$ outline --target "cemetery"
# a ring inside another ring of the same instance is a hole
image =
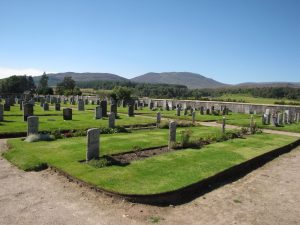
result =
[[[10,135],[17,138],[8,140],[9,150],[2,155],[19,168],[26,171],[38,171],[49,167],[76,181],[90,186],[96,190],[131,201],[159,205],[180,203],[197,196],[199,190],[204,191],[220,182],[225,182],[230,177],[238,177],[239,173],[247,172],[281,154],[289,151],[299,144],[299,137],[263,133],[260,128],[284,130],[300,132],[299,113],[291,117],[288,110],[284,111],[282,115],[278,112],[277,117],[268,110],[263,115],[259,114],[234,112],[225,107],[221,109],[213,106],[209,108],[203,106],[192,108],[180,103],[175,107],[165,108],[153,100],[148,105],[142,100],[136,100],[134,104],[123,105],[118,102],[105,100],[105,104],[101,104],[102,100],[85,98],[72,101],[74,97],[67,100],[63,97],[62,104],[48,100],[56,97],[51,97],[31,99],[31,103],[12,104],[6,111],[0,104],[1,114],[0,135]],[[221,126],[202,126],[201,122],[216,122]],[[238,129],[225,128],[227,124],[237,125]],[[191,190],[196,195],[191,197]]]

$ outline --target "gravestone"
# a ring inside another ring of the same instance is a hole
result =
[[[84,104],[87,105],[89,104],[89,102],[87,98],[84,100]]]
[[[100,129],[96,128],[92,128],[87,131],[87,144],[86,157],[86,161],[88,161],[92,159],[97,159],[99,158],[100,146]]]
[[[224,134],[225,133],[226,119],[224,116],[222,119],[222,133]]]
[[[43,108],[44,111],[49,111],[49,105],[46,101],[46,103],[44,103]]]
[[[63,119],[66,120],[72,120],[72,109],[70,108],[64,108],[63,111]]]
[[[29,103],[27,103],[23,105],[23,120],[26,121],[27,121],[27,120],[29,116],[33,116],[33,105]]]
[[[253,115],[251,115],[250,122],[250,131],[253,135],[254,131],[254,119]]]
[[[169,126],[169,141],[168,145],[169,149],[172,149],[176,143],[176,122],[174,121],[170,121]]]
[[[286,124],[286,113],[284,111],[283,113],[282,116],[283,114],[282,124]]]
[[[3,105],[1,103],[0,105],[0,121],[3,121],[4,109]]]
[[[56,111],[60,111],[61,110],[60,107],[60,103],[55,103],[55,109]]]
[[[188,112],[187,108],[185,108],[184,111],[184,115],[186,116]]]
[[[200,114],[203,115],[204,113],[204,107],[202,105],[200,108]]]
[[[101,119],[102,117],[102,110],[101,106],[97,106],[95,109],[95,119]]]
[[[210,109],[208,107],[206,110],[206,114],[209,115],[210,113]]]
[[[196,113],[194,110],[192,113],[192,122],[195,123],[195,119]]]
[[[277,118],[277,123],[278,125],[282,125],[282,113],[278,113]]]
[[[27,119],[27,136],[31,135],[38,134],[39,120],[40,119],[36,116],[29,116]]]
[[[115,126],[115,115],[112,111],[109,116],[109,128],[114,128]]]
[[[149,108],[151,111],[154,107],[154,103],[151,101],[149,104]]]
[[[4,105],[4,111],[10,111],[10,104],[6,103]]]
[[[78,103],[78,111],[84,111],[85,109],[84,101],[83,100],[79,100]]]
[[[129,103],[128,108],[128,115],[129,117],[133,117],[134,115],[134,105],[131,103]]]
[[[40,103],[40,107],[44,107],[43,106],[45,102],[45,99],[43,98],[41,98]]]
[[[296,122],[299,123],[300,117],[300,113],[298,111],[296,118]]]
[[[102,115],[103,117],[107,117],[107,102],[108,101],[104,100],[100,102],[100,105],[102,109]]]
[[[156,123],[157,125],[161,123],[161,113],[159,112],[157,112],[156,119],[157,117]]]
[[[110,112],[114,113],[116,117],[117,115],[117,104],[113,101],[110,108]]]
[[[181,113],[180,107],[177,107],[176,111],[176,115],[179,116],[180,116],[180,111]]]

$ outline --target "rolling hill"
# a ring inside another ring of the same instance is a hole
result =
[[[215,88],[225,86],[227,85],[225,84],[203,76],[199,74],[187,72],[173,72],[155,73],[151,72],[131,79],[132,82],[143,83],[158,83],[173,84],[177,84],[184,85],[191,89],[200,88]]]
[[[87,73],[89,72],[83,73],[66,72],[64,73],[50,73],[46,75],[49,77],[48,84],[51,86],[55,86],[55,85],[63,80],[65,76],[70,76],[76,81],[94,81],[98,80],[107,81],[128,81],[128,79],[122,77],[114,74],[106,73]],[[39,83],[38,82],[41,76],[35,76],[34,79],[35,83]]]

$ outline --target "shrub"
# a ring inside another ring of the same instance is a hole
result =
[[[181,146],[184,147],[188,147],[190,143],[190,139],[193,132],[190,130],[184,130],[180,132],[181,134]]]
[[[88,165],[98,168],[101,168],[112,165],[112,162],[106,158],[100,158],[98,159],[93,159],[87,162]]]

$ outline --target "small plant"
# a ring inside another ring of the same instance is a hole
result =
[[[149,219],[150,222],[153,223],[158,223],[162,220],[164,219],[156,216],[151,216]]]
[[[181,143],[182,147],[188,147],[190,143],[190,139],[193,132],[190,130],[184,130],[180,132],[181,134]]]
[[[113,163],[106,158],[101,158],[99,159],[93,159],[87,162],[88,165],[98,168],[102,168],[108,166],[109,166]]]

